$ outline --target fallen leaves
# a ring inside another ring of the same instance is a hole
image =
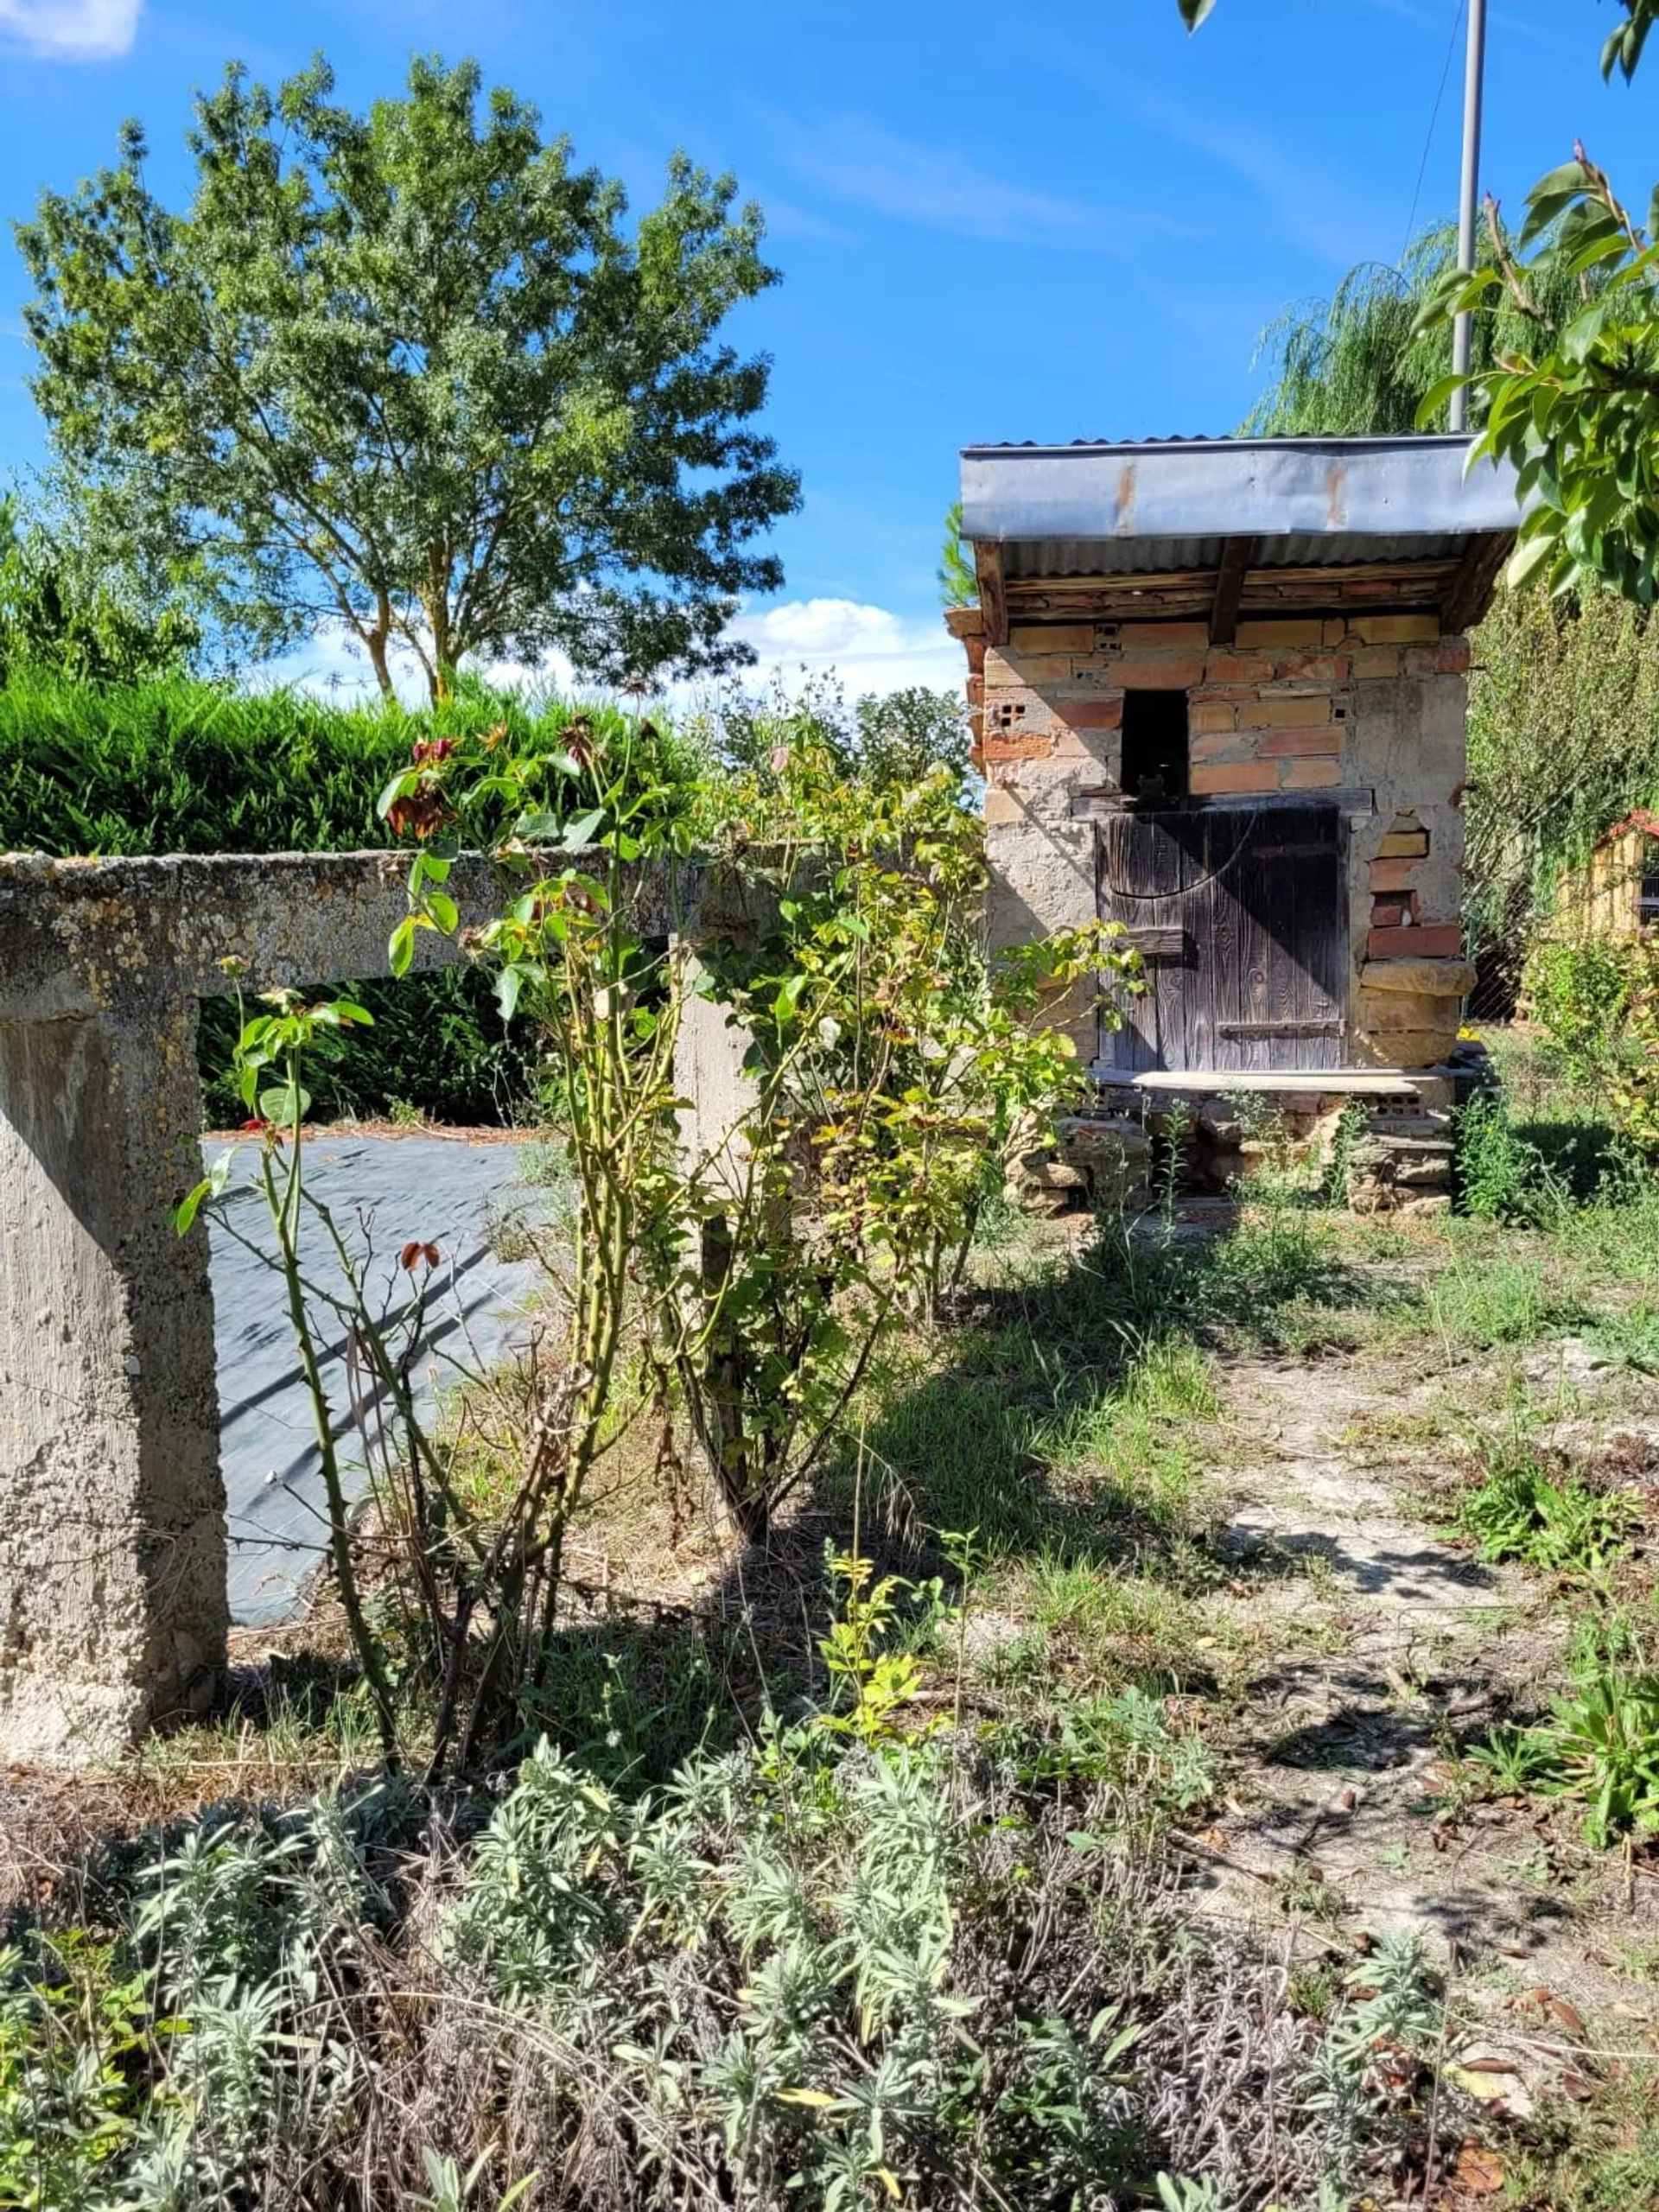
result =
[[[1450,2174],[1451,2182],[1465,2195],[1477,2196],[1499,2195],[1505,2186],[1505,2167],[1500,2156],[1495,2152],[1466,2145],[1459,2152]]]

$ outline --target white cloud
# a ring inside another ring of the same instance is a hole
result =
[[[936,147],[912,142],[855,117],[838,117],[807,127],[772,118],[785,158],[798,174],[844,203],[865,207],[883,216],[971,239],[1122,253],[1133,236],[1174,229],[1166,218],[1090,203],[997,176],[980,168],[954,147]]]
[[[117,59],[130,51],[136,37],[143,0],[0,0],[0,41],[41,58],[79,60]]]
[[[955,689],[967,674],[962,650],[937,616],[905,617],[879,607],[847,599],[827,597],[787,602],[736,618],[730,633],[754,649],[758,664],[751,675],[764,682],[776,673],[790,683],[804,671],[819,676],[835,673],[850,697],[865,693],[885,694],[915,684]]]
[[[746,687],[766,688],[775,676],[793,689],[804,676],[836,677],[849,699],[919,685],[956,690],[967,675],[963,651],[937,615],[904,616],[874,605],[843,598],[821,597],[785,602],[738,616],[728,633],[754,651],[755,664],[741,674]],[[266,666],[256,680],[288,685],[349,703],[373,697],[374,680],[365,655],[339,624],[321,627],[306,645]],[[563,655],[554,654],[536,667],[499,662],[482,668],[491,680],[503,683],[547,684],[564,693],[582,690]],[[391,666],[397,690],[408,705],[419,706],[427,696],[424,679],[412,656],[394,650]],[[708,695],[709,683],[694,680],[669,686],[670,705],[686,709]]]
[[[1120,72],[1096,77],[1141,124],[1244,182],[1278,224],[1281,232],[1306,250],[1344,268],[1364,256],[1366,240],[1380,237],[1385,226],[1380,209],[1356,198],[1342,176],[1302,157],[1298,147],[1252,124],[1241,110],[1214,113]]]

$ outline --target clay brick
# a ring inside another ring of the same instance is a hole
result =
[[[1414,890],[1374,896],[1370,925],[1375,929],[1396,927],[1416,923],[1420,916],[1419,895]]]
[[[1440,639],[1440,628],[1438,616],[1432,613],[1363,614],[1352,618],[1351,627],[1356,637],[1367,645],[1398,645]]]
[[[1264,655],[1243,654],[1225,649],[1216,649],[1208,654],[1205,664],[1205,677],[1208,683],[1220,684],[1236,683],[1254,686],[1270,680],[1274,671],[1274,663]]]
[[[1282,696],[1256,699],[1240,708],[1239,727],[1264,729],[1323,727],[1332,722],[1332,702],[1327,693],[1315,696]]]
[[[1341,762],[1334,758],[1294,760],[1281,763],[1281,787],[1287,790],[1330,788],[1340,785]]]
[[[1245,760],[1255,757],[1255,750],[1248,735],[1227,730],[1194,734],[1190,743],[1190,759],[1194,763],[1224,760]]]
[[[1017,656],[1033,655],[1042,656],[1090,654],[1096,650],[1096,632],[1094,623],[1017,623],[1011,626],[1009,643],[1012,652]]]
[[[1196,796],[1269,792],[1279,787],[1276,764],[1254,760],[1233,764],[1194,765],[1190,776],[1190,788]]]
[[[1126,654],[1113,664],[1115,679],[1123,689],[1192,690],[1205,680],[1203,658],[1192,652],[1157,654],[1138,650]]]
[[[1328,647],[1340,645],[1349,637],[1349,629],[1346,617],[1327,617],[1323,625],[1323,644]]]
[[[1325,642],[1324,624],[1319,617],[1304,618],[1275,618],[1247,620],[1239,623],[1236,643],[1241,650],[1248,652],[1260,648],[1303,646],[1319,650]]]
[[[1351,654],[1352,672],[1356,680],[1375,680],[1397,677],[1402,672],[1403,662],[1403,648],[1393,645],[1360,645]]]
[[[984,696],[984,681],[982,677],[971,676],[967,679],[964,688],[967,702],[972,706],[982,706]]]
[[[1405,831],[1391,830],[1382,838],[1378,849],[1379,859],[1420,858],[1426,856],[1429,850],[1429,836],[1426,829]]]
[[[1198,702],[1192,704],[1189,710],[1189,729],[1195,735],[1224,732],[1231,733],[1236,729],[1236,709],[1232,703],[1220,702]]]
[[[1053,733],[1051,758],[1058,761],[1090,761],[1103,766],[1109,762],[1115,767],[1122,752],[1115,732],[1097,729],[1074,729],[1061,723]]]
[[[1259,749],[1263,758],[1301,757],[1338,754],[1342,748],[1343,733],[1338,726],[1332,724],[1324,728],[1278,729],[1268,732],[1262,738]]]
[[[1046,731],[1039,729],[1019,729],[1005,732],[994,729],[987,732],[983,741],[983,752],[988,763],[1047,759],[1053,750],[1052,738]]]
[[[1468,671],[1471,656],[1468,639],[1458,637],[1431,645],[1421,645],[1407,647],[1404,657],[1404,672],[1408,676],[1419,677],[1440,674],[1463,674]]]
[[[1112,626],[1109,632],[1127,649],[1207,649],[1210,643],[1208,626],[1205,621],[1170,620],[1166,621],[1126,621]]]
[[[1453,924],[1372,930],[1368,936],[1366,957],[1369,961],[1386,961],[1391,959],[1456,959],[1462,950],[1462,933],[1459,925]]]
[[[962,639],[970,675],[980,676],[983,673],[988,649],[987,641],[983,637]]]
[[[986,676],[995,689],[1010,687],[1039,689],[1068,682],[1071,677],[1074,664],[1070,656],[1031,654],[1020,656],[988,653]]]
[[[1079,699],[1066,699],[1052,702],[1052,712],[1059,721],[1071,728],[1101,730],[1121,728],[1123,717],[1123,705],[1121,695]]]
[[[1374,893],[1395,893],[1410,889],[1419,863],[1414,857],[1389,856],[1372,861],[1370,865],[1370,887]]]
[[[1330,686],[1345,681],[1350,672],[1350,656],[1323,652],[1281,657],[1273,664],[1273,680],[1277,683]]]

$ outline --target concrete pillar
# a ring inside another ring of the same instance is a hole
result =
[[[222,1678],[227,1619],[225,1532],[207,1237],[175,1236],[169,1211],[200,1173],[194,999],[175,996],[120,1010],[0,1022],[0,1744],[11,1759],[80,1763],[127,1749],[149,1724],[206,1707]]]

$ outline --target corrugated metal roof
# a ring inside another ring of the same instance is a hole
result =
[[[1004,541],[1004,573],[1012,580],[1102,575],[1163,575],[1185,571],[1212,572],[1218,565],[1227,540],[1221,536],[1160,539],[1136,536],[1125,538],[1049,538]],[[1358,564],[1374,561],[1456,560],[1466,548],[1467,537],[1452,534],[1391,536],[1380,543],[1376,537],[1344,533],[1295,533],[1260,538],[1251,569]]]
[[[1236,439],[972,447],[962,453],[963,534],[969,541],[1001,543],[1009,575],[1135,574],[1215,567],[1222,539],[1248,536],[1258,541],[1252,565],[1342,565],[1367,560],[1455,557],[1471,537],[1510,532],[1519,519],[1513,470],[1484,461],[1468,467],[1471,439],[1435,436],[1351,439]]]

